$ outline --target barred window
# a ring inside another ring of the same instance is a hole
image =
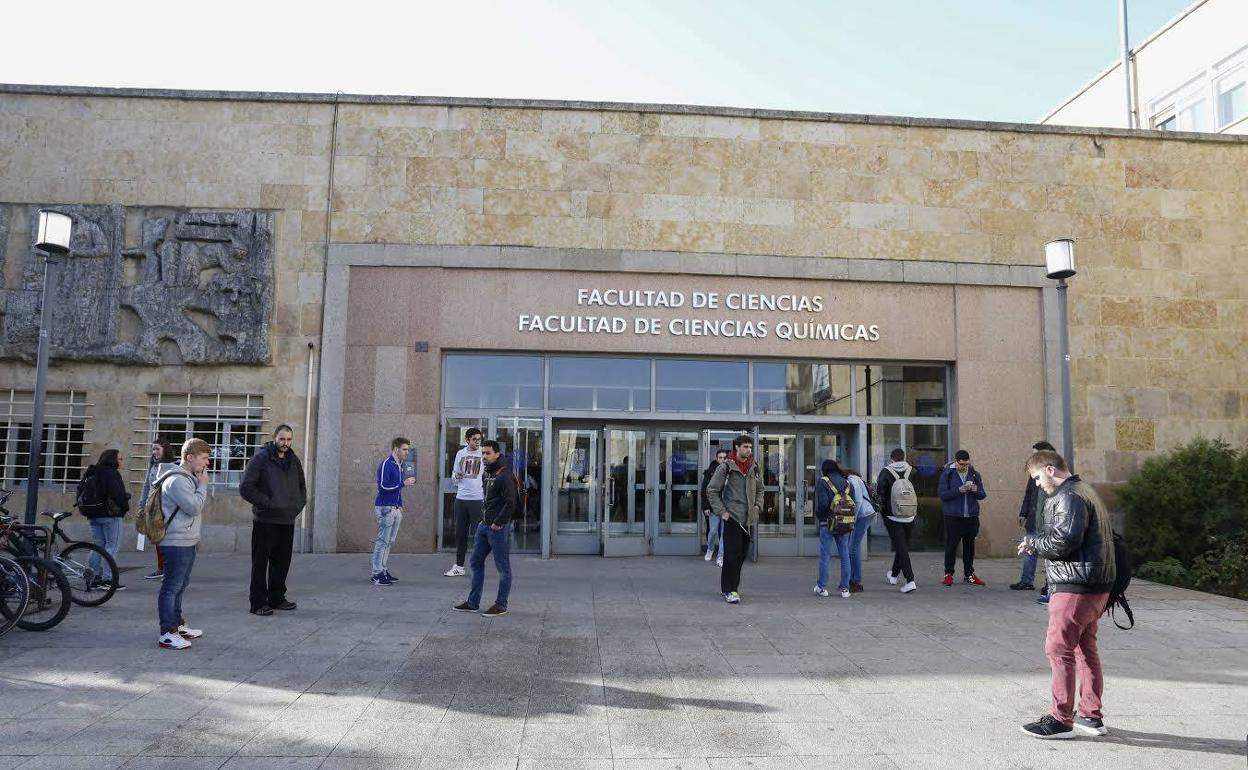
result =
[[[140,482],[150,460],[149,447],[155,440],[163,438],[173,445],[175,457],[182,443],[191,438],[199,438],[207,442],[212,449],[209,475],[210,491],[237,490],[247,463],[264,442],[266,417],[262,394],[245,394],[149,393],[147,403],[139,405],[140,414],[138,418],[142,440],[136,442],[136,470]]]
[[[89,410],[85,392],[80,391],[46,393],[43,438],[43,454],[39,476],[42,485],[59,486],[63,492],[76,484],[89,461],[86,452]],[[9,488],[24,488],[28,483],[34,404],[34,392],[9,389],[0,391],[0,485]]]

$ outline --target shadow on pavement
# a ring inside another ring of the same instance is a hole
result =
[[[1135,748],[1156,748],[1248,757],[1248,740],[1201,738],[1160,733],[1149,733],[1116,728],[1112,728],[1108,735],[1097,738],[1097,742],[1121,744]]]

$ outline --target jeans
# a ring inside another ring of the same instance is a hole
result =
[[[162,552],[165,563],[165,575],[161,585],[158,597],[158,613],[161,634],[175,631],[183,624],[182,603],[183,594],[189,583],[191,572],[196,556],[196,546],[163,546]]]
[[[820,541],[819,570],[817,586],[821,588],[827,588],[829,579],[829,563],[834,542],[837,551],[840,567],[840,580],[837,591],[848,591],[851,575],[850,554],[850,539],[853,533],[849,533],[845,535],[833,535],[830,528],[820,523],[818,528]]]
[[[286,601],[286,581],[293,553],[294,526],[254,521],[252,533],[252,568],[250,588],[250,602],[252,611],[264,606],[274,607]],[[168,564],[166,564],[166,581],[168,572]]]
[[[119,548],[123,517],[98,517],[89,520],[95,544],[102,548],[115,559]],[[112,581],[114,577],[110,570],[97,553],[93,552],[88,561],[89,568],[103,580]]]
[[[372,555],[371,568],[374,575],[386,570],[391,549],[396,540],[403,515],[402,509],[394,506],[375,506],[375,513],[377,520],[377,534]]]
[[[716,542],[718,543],[718,557],[723,559],[724,551],[724,546],[723,531],[724,523],[722,519],[712,512],[707,518],[707,527],[708,529],[706,546],[708,551],[714,547]]]
[[[483,500],[463,500],[456,498],[453,504],[453,510],[455,522],[455,535],[456,555],[455,564],[461,567],[465,566],[465,557],[470,534],[473,530],[473,522],[479,522],[481,518]]]
[[[854,530],[851,534],[851,539],[849,547],[849,558],[851,570],[850,583],[862,584],[862,544],[870,527],[874,523],[875,517],[870,516],[856,519]]]
[[[1079,594],[1062,592],[1052,594],[1049,603],[1049,613],[1045,644],[1045,651],[1051,667],[1052,716],[1067,725],[1073,722],[1076,678],[1080,680],[1078,714],[1089,719],[1102,719],[1103,672],[1097,648],[1098,620],[1107,607],[1108,594]]]
[[[963,559],[964,575],[968,577],[974,574],[975,539],[979,530],[979,516],[967,518],[951,516],[944,516],[945,532],[945,555],[944,572],[948,575],[953,575],[957,550],[960,542],[963,550]]]
[[[913,582],[914,574],[909,553],[909,545],[914,525],[914,521],[902,523],[893,521],[885,517],[884,522],[889,534],[894,556],[890,574],[894,576],[903,575],[907,582]]]
[[[721,569],[721,593],[735,592],[739,591],[742,567],[748,555],[751,539],[750,534],[746,531],[733,519],[725,521],[721,519],[723,526],[722,538],[724,550],[724,563]]]
[[[470,562],[472,568],[471,587],[467,603],[473,607],[479,607],[484,583],[484,572],[485,560],[488,555],[493,554],[495,567],[499,574],[499,584],[495,604],[506,609],[511,588],[512,578],[509,555],[511,528],[509,524],[497,530],[484,523],[480,523],[477,528],[472,556]]]
[[[1023,556],[1022,571],[1020,581],[1029,584],[1033,584],[1038,560],[1037,554],[1032,553],[1025,553]]]

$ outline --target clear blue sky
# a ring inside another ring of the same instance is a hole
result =
[[[73,27],[65,29],[57,52],[46,48],[49,6],[28,2],[6,9],[7,42],[0,50],[0,82],[371,93],[664,102],[1034,122],[1118,57],[1118,0],[718,0],[577,0],[480,0],[464,2],[268,2],[229,0],[194,6],[151,0],[75,4]],[[1190,4],[1188,0],[1130,0],[1132,42],[1138,43]]]

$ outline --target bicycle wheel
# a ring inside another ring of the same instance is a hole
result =
[[[57,555],[56,560],[70,585],[72,602],[81,606],[100,606],[109,600],[115,593],[118,573],[117,566],[113,558],[102,548],[94,543],[82,542],[72,542]],[[90,568],[91,554],[97,554],[107,568],[98,572]],[[105,573],[114,576],[106,588],[94,587],[95,582]]]
[[[26,576],[30,595],[26,609],[16,623],[19,628],[31,631],[44,631],[50,629],[60,623],[68,613],[72,604],[70,586],[62,571],[55,562],[34,557],[25,556],[16,559]]]
[[[29,585],[22,567],[14,560],[5,556],[0,556],[0,617],[0,637],[12,629],[25,610],[29,599]]]

